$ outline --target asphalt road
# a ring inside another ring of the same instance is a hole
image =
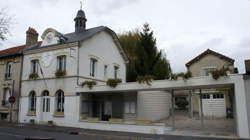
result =
[[[201,137],[180,136],[166,135],[159,135],[141,134],[133,133],[104,131],[92,130],[88,130],[80,129],[77,131],[78,129],[74,129],[75,132],[82,132],[90,134],[94,134],[95,136],[87,135],[72,135],[68,133],[64,132],[60,132],[59,130],[65,130],[63,129],[71,130],[73,130],[69,128],[57,127],[50,128],[52,127],[48,127],[48,129],[44,129],[45,127],[46,126],[18,127],[14,125],[9,125],[2,123],[0,123],[0,140],[25,140],[26,137],[51,137],[55,139],[56,140],[116,140],[117,137],[108,138],[102,137],[97,137],[96,135],[103,135],[122,136],[123,139],[126,137],[131,137],[138,138],[140,139],[137,140],[143,140],[141,138],[147,138],[155,140],[230,140],[227,138],[221,138]],[[117,140],[122,140],[120,136]],[[232,140],[240,140],[236,138],[237,139],[229,139]]]
[[[54,140],[104,140],[103,138],[99,138],[91,137],[76,135],[72,135],[64,133],[47,132],[45,131],[33,130],[18,128],[14,128],[0,127],[0,140],[25,140],[26,137],[52,137],[56,139]]]

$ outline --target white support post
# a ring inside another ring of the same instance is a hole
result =
[[[171,112],[172,118],[172,127],[174,131],[175,129],[175,124],[174,111],[174,106],[175,102],[174,97],[175,99],[174,94],[174,90],[171,90],[172,102]]]
[[[199,92],[200,91],[199,95],[200,93],[200,108],[201,114],[200,112],[201,116],[200,114],[201,122],[201,126],[202,130],[204,127],[204,121],[203,110],[202,97],[202,92],[200,88]]]
[[[193,110],[192,97],[192,91],[190,89],[189,94],[189,117],[192,118],[193,118]]]

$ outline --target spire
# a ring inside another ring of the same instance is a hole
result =
[[[78,10],[77,15],[74,20],[75,22],[75,32],[81,32],[85,31],[86,27],[86,23],[87,19],[86,19],[84,11],[82,9],[82,3],[80,0],[80,10]]]

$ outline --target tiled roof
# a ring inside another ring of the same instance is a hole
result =
[[[27,45],[20,45],[22,46],[18,46],[10,48],[3,50],[0,51],[0,57],[3,57],[13,55],[20,54],[22,51],[26,46]]]
[[[199,60],[203,57],[209,54],[211,54],[227,61],[231,63],[234,63],[234,59],[230,58],[226,56],[216,52],[209,49],[208,49],[202,53],[187,63],[186,62],[186,67],[188,67]]]

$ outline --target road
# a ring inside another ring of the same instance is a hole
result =
[[[56,139],[54,140],[104,140],[103,138],[99,138],[91,137],[76,135],[72,135],[64,133],[49,132],[36,130],[24,129],[20,128],[16,128],[0,127],[0,140],[24,140],[26,136],[27,137],[52,137]]]
[[[73,128],[57,127],[50,127],[33,125],[29,126],[21,126],[21,128],[18,124],[14,124],[0,123],[0,140],[25,140],[26,137],[51,137],[55,139],[56,140],[126,140],[131,138],[131,137],[135,138],[139,138],[140,140],[144,140],[141,138],[145,138],[148,140],[228,140],[228,138],[222,138],[202,137],[180,136],[168,135],[158,135],[142,134],[136,133],[118,132],[106,131],[90,130]],[[68,134],[71,132],[83,132],[79,134],[81,135],[74,135]],[[233,139],[230,140],[240,140],[237,138]],[[102,137],[108,135],[110,137]],[[61,130],[68,130],[66,131],[59,131]]]

